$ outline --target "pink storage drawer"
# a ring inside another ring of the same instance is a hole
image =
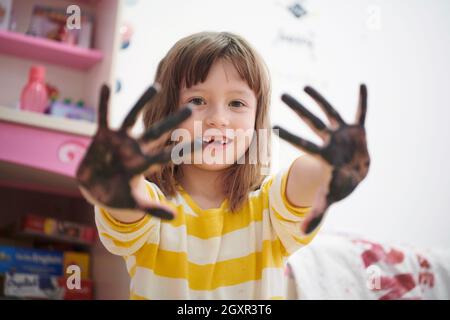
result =
[[[82,136],[36,127],[10,122],[0,121],[0,160],[51,172],[70,177],[74,177],[77,167],[90,143],[90,138],[86,136]]]

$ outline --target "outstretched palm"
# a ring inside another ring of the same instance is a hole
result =
[[[370,159],[367,146],[365,129],[364,125],[367,107],[367,90],[365,85],[360,85],[359,104],[355,124],[347,124],[326,99],[311,87],[306,87],[304,91],[315,100],[327,116],[331,127],[326,126],[323,122],[309,111],[299,102],[287,94],[282,95],[282,100],[299,115],[324,142],[322,147],[290,133],[281,127],[275,126],[274,129],[278,129],[280,137],[306,152],[321,159],[333,167],[332,177],[327,190],[323,193],[319,193],[313,205],[312,212],[305,221],[302,228],[307,233],[313,231],[320,223],[326,211],[330,205],[348,196],[367,175],[370,164]]]
[[[161,204],[142,200],[133,195],[130,183],[133,178],[155,165],[169,162],[171,158],[171,150],[165,150],[149,155],[143,153],[142,148],[146,143],[157,140],[165,133],[174,128],[190,116],[192,112],[190,107],[186,107],[156,124],[149,129],[137,140],[129,136],[127,132],[134,124],[139,113],[147,102],[154,97],[157,92],[155,86],[151,86],[140,98],[126,117],[118,131],[111,130],[108,126],[107,119],[110,89],[104,84],[101,89],[99,106],[98,129],[87,151],[78,168],[76,175],[81,191],[96,204],[107,208],[126,209],[141,211],[162,218],[169,219],[174,217],[169,207]]]

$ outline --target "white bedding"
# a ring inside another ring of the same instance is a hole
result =
[[[352,236],[335,234],[319,234],[311,244],[299,250],[289,258],[287,275],[291,278],[291,286],[295,295],[289,298],[294,299],[379,299],[383,300],[398,299],[450,299],[450,249],[419,249],[406,246],[392,246],[373,242]]]

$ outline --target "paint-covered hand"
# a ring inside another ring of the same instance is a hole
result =
[[[110,91],[105,84],[101,89],[98,113],[98,128],[84,157],[80,163],[76,173],[76,177],[82,194],[93,204],[106,208],[134,210],[162,218],[167,219],[173,218],[173,211],[168,206],[138,197],[134,189],[133,183],[139,175],[155,166],[169,162],[171,158],[171,150],[164,149],[152,154],[146,154],[142,151],[147,143],[157,140],[164,134],[177,126],[191,115],[192,111],[188,105],[178,112],[157,123],[147,130],[137,139],[132,138],[128,133],[136,121],[138,115],[148,101],[157,94],[157,86],[150,86],[133,107],[124,120],[119,130],[115,131],[111,130],[108,125],[108,106]]]
[[[332,175],[329,184],[319,191],[313,205],[311,213],[304,221],[302,228],[305,233],[310,233],[319,225],[326,211],[330,205],[348,196],[367,175],[370,164],[370,158],[367,146],[365,129],[364,125],[367,107],[367,90],[365,85],[360,85],[359,104],[355,124],[347,124],[338,113],[324,97],[311,87],[305,87],[305,92],[314,99],[325,113],[330,123],[328,127],[318,118],[309,111],[299,102],[288,94],[282,95],[282,100],[301,117],[324,142],[322,147],[295,135],[278,126],[273,127],[279,131],[279,136],[295,146],[319,159],[332,168]]]

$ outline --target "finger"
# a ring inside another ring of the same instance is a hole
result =
[[[305,221],[302,225],[302,229],[305,234],[309,234],[313,232],[320,224],[321,223],[324,216],[324,214],[320,214],[318,215],[313,217]]]
[[[288,94],[283,94],[281,98],[283,102],[284,102],[302,118],[315,133],[324,138],[326,133],[326,128],[325,124],[308,110],[299,102],[294,98]]]
[[[171,161],[175,163],[175,164],[179,164],[188,160],[192,159],[192,155],[199,150],[202,149],[202,142],[200,138],[191,142],[180,143],[172,147],[165,148],[156,154],[150,156],[144,155],[140,155],[133,158],[133,161],[124,162],[125,167],[128,173],[134,175],[150,170],[150,166],[167,163]]]
[[[130,112],[127,115],[121,126],[121,131],[126,130],[134,125],[136,121],[138,115],[141,110],[145,105],[146,103],[152,99],[159,90],[159,84],[155,83],[146,90],[132,108]]]
[[[357,114],[356,117],[356,123],[362,126],[364,126],[365,125],[365,121],[367,109],[367,89],[365,85],[366,84],[361,84],[360,87],[359,101]]]
[[[109,87],[107,85],[103,84],[101,88],[99,104],[99,108],[98,121],[99,128],[107,128],[108,126],[108,120],[107,122],[108,114],[108,105],[109,101],[110,91]]]
[[[141,141],[140,145],[141,149],[144,154],[153,154],[159,150],[161,150],[170,140],[171,136],[171,132],[169,131],[165,133],[164,133],[158,138],[147,143],[142,143]]]
[[[152,208],[148,208],[146,209],[146,213],[152,216],[153,216],[166,220],[172,220],[174,219],[174,215],[172,211],[170,211],[160,208],[154,207]]]
[[[162,203],[155,203],[155,202],[148,199],[144,199],[143,197],[136,194],[137,195],[134,195],[137,205],[138,209],[145,212],[145,213],[155,217],[162,218],[160,219],[172,220],[175,216],[175,211],[170,207],[169,206]]]
[[[192,159],[195,159],[195,154],[203,149],[203,143],[201,139],[198,139],[192,142],[183,143],[179,143],[174,146],[166,148],[171,154],[170,159],[174,164],[189,163],[193,163]],[[149,168],[145,171],[144,175],[147,176],[159,171],[162,167],[162,163],[152,163]]]
[[[145,143],[152,140],[159,138],[162,134],[176,127],[185,120],[192,114],[192,110],[190,106],[186,106],[181,110],[176,113],[171,115],[164,119],[151,126],[139,139],[139,143]]]
[[[167,220],[173,220],[175,216],[175,212],[169,207],[164,205],[156,204],[143,203],[141,200],[137,200],[138,205],[140,210],[144,211],[146,214],[159,218]]]
[[[328,201],[327,195],[329,194],[329,188],[326,183],[320,186],[317,190],[311,207],[311,211],[307,215],[301,226],[301,230],[306,234],[309,234],[317,230],[317,229],[322,222],[324,216],[330,205]]]
[[[166,147],[166,149],[154,155],[150,156],[146,156],[147,162],[148,165],[157,164],[163,164],[169,162],[171,159],[171,149],[167,149]]]
[[[320,147],[313,143],[297,136],[278,126],[274,126],[273,129],[279,131],[279,137],[287,141],[295,146],[300,148],[307,153],[318,154],[320,155],[322,151]]]
[[[326,115],[332,125],[340,125],[345,124],[344,120],[342,118],[339,114],[324,97],[313,88],[309,86],[306,86],[304,90],[308,95],[312,97],[321,108]]]

